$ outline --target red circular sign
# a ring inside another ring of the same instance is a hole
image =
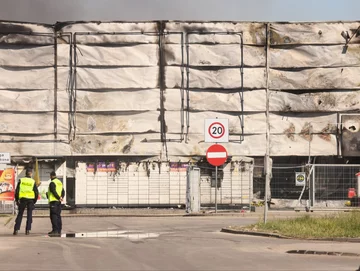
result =
[[[220,166],[224,164],[228,157],[225,147],[219,144],[215,144],[211,146],[207,149],[206,155],[207,160],[211,165],[216,166]]]
[[[225,128],[222,123],[218,122],[214,122],[213,124],[212,122],[208,129],[208,132],[211,137],[217,139],[221,138],[225,133]]]

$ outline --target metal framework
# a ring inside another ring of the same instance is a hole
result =
[[[184,44],[183,46],[184,34],[181,32],[171,32],[162,30],[158,32],[78,32],[74,33],[73,43],[74,59],[74,69],[73,73],[74,81],[72,88],[73,96],[73,103],[74,128],[73,139],[76,135],[76,122],[77,80],[77,64],[78,60],[77,37],[87,35],[107,35],[134,36],[139,35],[154,36],[158,38],[159,56],[159,73],[160,101],[161,136],[160,140],[165,144],[166,152],[167,157],[167,149],[166,142],[172,141],[177,141],[177,139],[167,139],[166,131],[165,116],[165,98],[164,94],[166,87],[164,83],[165,77],[164,78],[165,70],[165,64],[164,47],[163,36],[175,34],[181,36],[181,51],[182,61],[180,69],[181,69],[181,85],[180,89],[181,99],[181,108],[180,112],[181,128],[181,132],[179,141],[182,142],[184,139],[184,73]],[[119,46],[125,43],[117,43]]]
[[[190,93],[189,95],[190,89],[190,53],[189,49],[190,45],[189,38],[190,35],[234,35],[239,37],[240,53],[240,68],[239,66],[241,85],[240,90],[238,91],[240,98],[241,111],[239,117],[240,118],[241,132],[239,142],[241,143],[244,139],[244,115],[243,110],[244,112],[243,106],[244,100],[243,95],[244,89],[243,85],[244,73],[243,47],[243,32],[231,32],[213,31],[215,32],[207,31],[192,31],[185,34],[185,38],[187,58],[186,69],[187,78],[186,83],[186,96],[187,94],[186,103],[186,136],[185,141],[188,142],[188,137],[190,126]],[[235,141],[230,140],[233,142]]]
[[[57,111],[58,113],[57,105],[58,77],[57,78],[58,73],[57,52],[57,37],[69,37],[70,53],[69,51],[69,55],[71,60],[72,51],[71,53],[72,33],[57,33],[29,32],[5,32],[1,35],[21,35],[30,36],[47,37],[52,39],[53,51],[54,59],[53,63],[54,73],[54,106],[53,111],[54,109],[53,122],[53,130],[54,140],[39,140],[39,139],[33,141],[39,142],[65,142],[69,143],[69,141],[62,140],[57,138],[58,134],[57,125]],[[3,140],[0,142],[34,142],[31,140],[25,140],[14,139],[10,140]]]

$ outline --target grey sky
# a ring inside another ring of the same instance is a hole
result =
[[[194,20],[259,21],[314,21],[359,20],[360,0],[0,0],[0,20],[24,21],[46,23],[54,23],[58,21],[93,20],[107,21],[112,20]]]

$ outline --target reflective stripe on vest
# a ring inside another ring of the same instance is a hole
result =
[[[63,185],[61,181],[56,178],[51,181],[51,182],[55,184],[55,188],[56,192],[59,196],[60,198],[62,193],[63,187]],[[48,198],[49,202],[55,201],[59,201],[50,190],[50,186],[49,184],[48,194]]]
[[[35,182],[36,181],[31,178],[25,177],[20,179],[19,200],[20,199],[24,198],[31,199],[35,199],[35,194],[33,190],[33,189]]]

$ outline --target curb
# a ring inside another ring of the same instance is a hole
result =
[[[278,234],[270,233],[258,232],[250,231],[234,230],[227,228],[222,228],[221,231],[222,232],[234,234],[252,235],[253,236],[270,237],[276,238],[289,239],[293,239]]]
[[[300,238],[290,237],[278,234],[273,233],[257,232],[252,231],[236,230],[231,229],[227,228],[222,228],[221,231],[222,232],[234,234],[239,234],[257,236],[265,237],[269,237],[285,239],[303,240],[316,241],[324,241],[339,242],[360,243],[360,238],[309,238]]]
[[[337,256],[357,257],[360,257],[360,254],[356,253],[346,252],[325,251],[306,250],[288,250],[290,251],[286,251],[286,253],[291,254],[295,254],[318,255]]]

